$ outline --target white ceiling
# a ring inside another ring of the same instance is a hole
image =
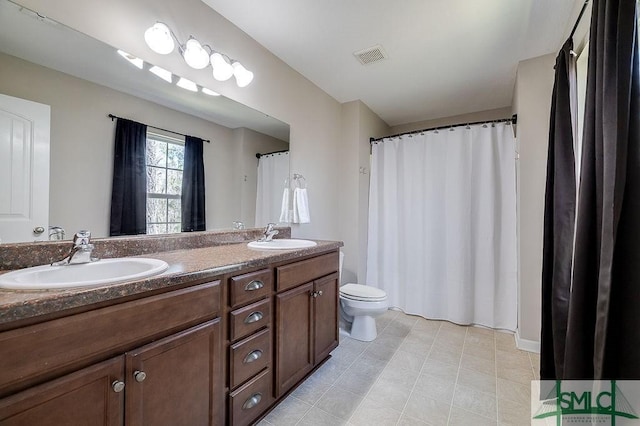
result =
[[[202,0],[207,4],[341,103],[360,99],[391,126],[430,119],[511,106],[518,61],[558,51],[584,0],[278,0]],[[362,66],[352,53],[378,44],[382,45],[388,56],[386,60]]]

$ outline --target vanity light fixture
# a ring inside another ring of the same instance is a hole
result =
[[[184,89],[189,91],[196,92],[198,91],[198,88],[196,84],[192,81],[182,77],[181,76],[176,84],[176,85]]]
[[[149,71],[168,83],[172,83],[172,73],[169,71],[157,66],[152,66],[149,70]]]
[[[206,94],[210,96],[221,96],[219,93],[205,87],[202,87],[202,93]]]
[[[220,52],[214,50],[207,44],[203,44],[191,36],[183,46],[172,31],[165,23],[158,22],[145,31],[145,40],[148,46],[155,52],[161,54],[168,54],[173,51],[176,43],[178,44],[178,49],[181,55],[189,66],[195,69],[204,69],[210,64],[213,70],[213,77],[219,81],[225,81],[235,75],[236,83],[239,87],[245,87],[253,81],[254,73],[248,70],[239,62]]]
[[[121,50],[117,50],[117,53],[127,60],[129,62],[135,66],[139,69],[143,69],[143,67],[144,63],[142,59],[136,57],[128,53]]]

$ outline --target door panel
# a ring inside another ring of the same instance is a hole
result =
[[[124,389],[114,392],[114,382],[118,382],[122,387],[124,376],[124,360],[121,356],[97,364],[0,400],[0,424],[4,426],[26,426],[37,425],[41,426],[76,425],[116,426],[123,425]]]
[[[220,342],[220,320],[216,319],[160,340],[126,354],[127,393],[126,406],[126,425],[148,425],[161,426],[188,425],[192,426],[221,424],[221,419],[224,399],[221,375]]]
[[[316,293],[315,302],[315,311],[314,332],[315,337],[314,362],[318,363],[328,356],[331,351],[338,346],[338,274],[336,273],[315,281],[315,289]]]
[[[48,236],[49,190],[49,158],[50,106],[22,99],[0,94],[0,160],[3,164],[0,168],[0,242],[17,242],[39,240],[46,240]],[[42,228],[42,233],[34,233],[34,229]]]
[[[276,357],[277,361],[276,370],[276,397],[281,396],[307,374],[313,367],[313,299],[311,295],[313,288],[313,283],[308,283],[287,291],[276,296],[276,318],[277,352]]]

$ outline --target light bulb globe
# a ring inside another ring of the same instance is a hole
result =
[[[187,41],[183,53],[183,57],[186,63],[191,67],[195,69],[202,69],[206,67],[209,63],[209,56],[206,50],[202,46],[198,40],[192,38]]]
[[[168,54],[172,52],[174,48],[174,42],[169,29],[165,24],[158,22],[146,30],[144,36],[147,45],[155,52],[159,54]]]
[[[234,62],[232,66],[234,70],[234,75],[236,79],[236,83],[240,88],[245,87],[251,83],[254,77],[253,73],[245,68],[242,64],[238,62]]]
[[[221,53],[216,52],[211,55],[210,60],[213,70],[213,76],[216,80],[221,81],[225,81],[229,79],[233,76],[234,72],[234,68]]]

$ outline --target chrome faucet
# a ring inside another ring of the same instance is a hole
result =
[[[279,232],[280,231],[274,229],[275,225],[275,223],[268,223],[268,224],[263,232],[263,237],[262,237],[256,241],[261,242],[268,242],[272,240],[274,236],[278,234]]]
[[[50,226],[49,229],[49,240],[52,241],[57,241],[64,240],[65,234],[65,232],[63,228],[58,226]]]
[[[87,263],[99,260],[98,258],[90,256],[94,248],[94,245],[90,243],[90,239],[91,235],[90,231],[82,230],[75,234],[73,241],[73,245],[68,255],[64,258],[51,264],[53,266],[60,266],[74,264]]]

